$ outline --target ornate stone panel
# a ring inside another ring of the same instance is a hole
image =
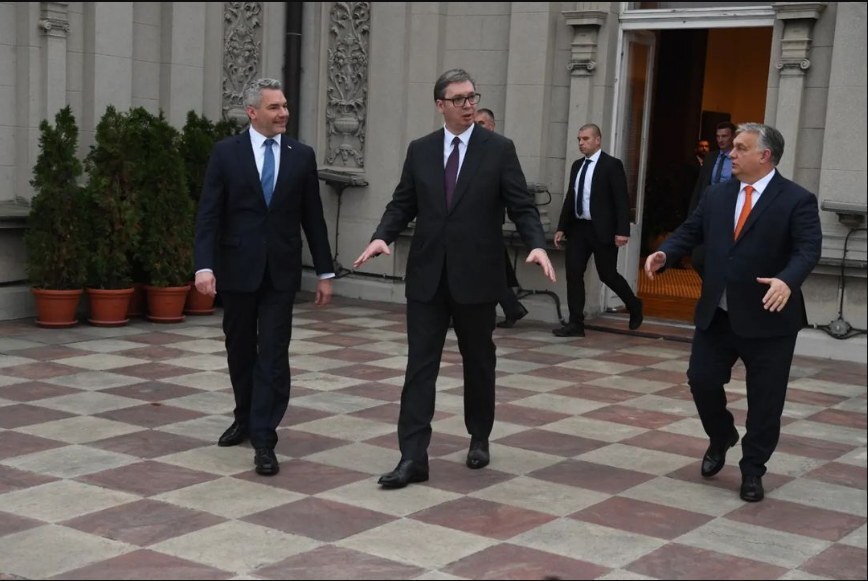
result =
[[[364,151],[366,124],[370,19],[370,2],[335,2],[330,12],[329,25],[329,40],[327,70],[327,98],[326,117],[328,150],[326,156],[326,164],[360,169],[364,168]]]
[[[248,83],[258,78],[262,59],[262,2],[225,2],[224,7],[224,42],[222,96],[224,118],[233,118],[242,123],[247,123],[247,117],[242,101],[242,91]]]

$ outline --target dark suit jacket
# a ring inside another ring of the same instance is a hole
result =
[[[714,150],[706,154],[697,179],[695,183],[690,201],[688,212],[688,216],[693,212],[699,203],[703,193],[712,182],[713,174],[720,150]]]
[[[591,185],[590,206],[591,221],[599,241],[608,244],[614,244],[615,235],[630,236],[629,215],[629,201],[626,176],[622,161],[602,151],[594,171]],[[557,229],[567,233],[572,225],[579,220],[575,216],[575,182],[584,158],[575,161],[572,166]]]
[[[206,173],[197,219],[195,250],[195,270],[210,268],[215,273],[218,291],[254,292],[261,284],[267,264],[275,290],[294,291],[300,287],[302,260],[302,227],[308,240],[317,274],[334,271],[319,190],[319,184],[314,151],[309,147],[284,135],[281,140],[280,165],[270,207],[266,205],[253,153],[249,131],[215,143]]]
[[[726,291],[729,319],[733,332],[744,337],[773,337],[794,334],[805,324],[804,302],[800,287],[820,258],[822,237],[816,195],[776,173],[752,210],[738,240],[733,241],[734,217],[740,182],[735,180],[711,186],[694,213],[661,245],[660,250],[666,253],[666,267],[674,264],[696,245],[704,241],[707,260],[701,295],[696,307],[695,322],[697,328],[707,329],[724,292]],[[757,277],[782,279],[793,293],[781,313],[763,310],[762,299],[769,287],[756,281]]]
[[[440,129],[409,144],[400,181],[372,238],[392,243],[412,219],[416,220],[406,271],[406,298],[422,302],[430,301],[436,292],[445,264],[450,293],[457,303],[466,304],[497,302],[505,285],[505,250],[502,231],[503,211],[505,207],[527,246],[532,249],[545,247],[545,237],[533,196],[529,192],[512,141],[476,125],[472,132],[453,196],[452,208],[447,209],[444,185],[444,130]]]

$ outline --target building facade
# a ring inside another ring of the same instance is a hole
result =
[[[621,251],[619,269],[635,286],[643,247],[652,230],[661,230],[659,209],[678,206],[672,175],[716,120],[761,121],[779,128],[787,141],[780,171],[818,195],[824,234],[823,259],[805,286],[809,323],[818,326],[840,318],[856,329],[866,329],[866,49],[866,4],[829,2],[545,2],[327,2],[323,3],[235,2],[0,2],[0,319],[32,315],[21,237],[32,192],[29,182],[38,151],[38,124],[69,103],[80,125],[83,155],[93,140],[94,128],[107,105],[162,110],[180,128],[189,109],[216,118],[244,116],[238,91],[250,80],[264,75],[284,80],[295,123],[291,130],[318,152],[325,209],[337,261],[347,267],[365,247],[397,182],[408,143],[441,125],[433,103],[433,82],[446,69],[460,66],[475,76],[484,107],[494,110],[499,131],[513,139],[551,239],[572,161],[579,155],[574,138],[580,126],[591,121],[603,129],[603,149],[625,161],[631,193],[631,243]],[[411,229],[391,257],[381,256],[356,274],[342,268],[334,289],[339,295],[403,302],[403,272]],[[620,306],[590,268],[587,275],[589,314]],[[521,285],[566,297],[565,282],[549,285],[535,269],[519,267]],[[807,333],[801,350],[816,353],[820,343],[840,355],[843,343],[818,330],[813,340]],[[556,323],[556,313],[549,295],[530,298],[532,316]],[[557,267],[563,273],[561,252],[552,251]]]

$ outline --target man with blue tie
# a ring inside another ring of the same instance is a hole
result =
[[[736,127],[733,123],[726,121],[719,123],[716,127],[716,141],[718,149],[707,154],[704,161],[691,198],[688,212],[688,216],[695,210],[702,195],[709,186],[728,181],[732,178],[732,162],[729,155],[732,150]],[[700,244],[692,252],[691,261],[694,268],[702,278],[704,270],[704,247]]]
[[[617,259],[619,248],[627,244],[630,235],[628,197],[626,173],[620,160],[601,151],[601,130],[595,123],[581,126],[578,135],[578,147],[584,157],[573,162],[554,242],[557,249],[566,238],[566,265],[569,320],[567,324],[552,331],[554,335],[561,337],[583,337],[585,296],[584,275],[589,258],[593,255],[600,280],[620,297],[630,313],[629,326],[631,330],[637,329],[643,321],[642,302],[634,294],[624,277],[617,272]]]
[[[196,287],[200,292],[214,296],[219,287],[224,307],[223,326],[230,376],[235,399],[234,421],[219,439],[218,446],[235,446],[249,438],[255,451],[254,462],[257,474],[269,476],[280,470],[274,450],[277,439],[276,429],[287,410],[290,388],[288,349],[291,335],[293,302],[301,281],[302,259],[301,229],[305,233],[318,277],[315,304],[326,305],[331,299],[334,270],[320,195],[315,153],[311,148],[284,135],[289,113],[279,80],[261,78],[248,85],[242,97],[250,123],[249,130],[215,143],[206,173],[197,219],[195,247]]]
[[[695,315],[695,331],[687,377],[696,408],[710,442],[701,462],[701,476],[711,478],[725,466],[726,452],[740,440],[732,414],[728,409],[724,385],[730,381],[732,365],[740,358],[746,368],[747,414],[740,466],[742,477],[740,497],[752,503],[764,499],[762,480],[768,462],[778,442],[789,374],[798,332],[807,323],[801,286],[820,259],[822,236],[816,195],[783,177],[776,169],[784,150],[784,138],[775,128],[757,123],[739,125],[730,156],[735,179],[710,186],[696,210],[645,262],[645,272],[651,279],[659,269],[674,265],[699,242],[705,242],[708,263]]]

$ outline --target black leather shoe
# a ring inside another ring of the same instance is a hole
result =
[[[555,336],[562,337],[584,337],[585,335],[583,323],[570,323],[559,328],[551,330]]]
[[[758,502],[764,499],[764,490],[761,478],[760,476],[754,476],[747,475],[743,476],[740,491],[740,498],[748,502]]]
[[[716,475],[724,466],[728,449],[736,445],[739,439],[738,431],[734,428],[729,440],[724,447],[716,446],[713,444],[710,445],[702,459],[701,468],[701,475],[706,478]]]
[[[643,321],[643,304],[640,299],[636,299],[636,301],[632,308],[629,309],[630,316],[628,326],[630,330],[635,330],[639,328]]]
[[[528,310],[524,306],[519,303],[520,311],[519,313],[514,313],[510,316],[507,316],[504,320],[497,323],[496,326],[500,328],[513,328],[517,321],[522,319],[528,314]]]
[[[480,469],[488,465],[490,461],[489,446],[488,441],[478,440],[472,440],[470,446],[467,456],[466,463],[467,466],[472,469]]]
[[[402,488],[406,486],[410,483],[424,482],[429,479],[429,469],[427,463],[410,460],[401,460],[393,471],[382,475],[377,482],[385,488]]]
[[[225,447],[234,446],[240,444],[246,440],[248,436],[247,427],[236,421],[219,437],[218,446]]]
[[[269,448],[257,448],[255,452],[255,456],[254,460],[256,473],[260,475],[267,476],[277,475],[279,468],[279,463],[273,450]]]

